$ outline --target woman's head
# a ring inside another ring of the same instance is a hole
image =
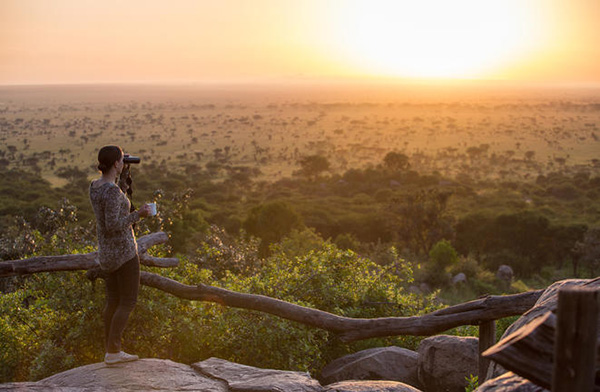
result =
[[[104,146],[99,150],[98,157],[98,169],[104,174],[110,171],[114,164],[121,161],[123,153],[120,147],[116,146]]]

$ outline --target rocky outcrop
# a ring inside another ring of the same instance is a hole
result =
[[[119,391],[190,391],[227,392],[228,388],[224,382],[213,379],[197,372],[189,366],[168,360],[154,359],[143,359],[138,361],[109,366],[102,363],[98,363],[80,367],[57,374],[35,383],[22,383],[0,384],[0,391],[48,391],[83,392],[100,391],[98,392]]]
[[[339,358],[327,365],[322,371],[320,379],[322,383],[329,384],[346,380],[384,380],[401,382],[420,388],[418,381],[417,369],[418,361],[418,354],[413,351],[398,347],[392,346],[365,350]]]
[[[418,373],[419,381],[425,391],[446,392],[464,392],[467,383],[465,377],[478,374],[478,339],[471,337],[462,337],[443,335],[438,335],[423,340],[420,344],[418,350],[419,355],[418,362]]]
[[[347,392],[376,392],[380,391],[397,392],[420,392],[419,390],[400,382],[388,381],[360,381],[344,382],[324,387],[316,380],[312,379],[308,373],[255,368],[230,362],[215,357],[189,366],[168,360],[154,359],[143,359],[138,361],[108,366],[103,363],[97,363],[69,370],[36,382],[28,382],[0,384],[0,392],[84,392],[183,391],[221,392]]]
[[[267,369],[262,369],[230,362],[216,358],[211,358],[207,360],[192,364],[193,368],[208,376],[225,382],[231,392],[263,392],[276,391],[299,392],[321,392],[323,389],[319,382],[311,378],[308,373]]]
[[[324,391],[327,392],[371,392],[375,391],[380,392],[420,392],[419,390],[401,382],[387,381],[344,381],[327,386]]]

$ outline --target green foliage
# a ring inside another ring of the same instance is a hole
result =
[[[198,210],[192,210],[190,206],[194,193],[194,189],[189,188],[179,191],[166,193],[161,188],[154,191],[151,198],[146,199],[147,202],[153,202],[157,203],[157,215],[143,219],[136,224],[136,232],[139,234],[145,234],[158,231],[164,231],[168,233],[170,238],[169,243],[173,252],[185,252],[194,245],[196,240],[208,229],[208,224]]]
[[[258,243],[254,238],[246,239],[243,237],[237,238],[230,235],[224,230],[215,225],[211,225],[203,237],[195,250],[191,260],[200,267],[210,270],[216,278],[220,279],[228,273],[247,275],[253,275],[260,267],[263,261],[259,258],[258,251]]]
[[[440,240],[431,249],[429,253],[429,260],[420,270],[418,278],[422,281],[427,283],[433,287],[443,288],[448,286],[450,284],[451,274],[449,273],[450,267],[456,264],[459,258],[458,255],[448,240]]]
[[[569,226],[551,225],[549,220],[543,216],[532,211],[522,211],[514,213],[507,213],[494,216],[477,213],[466,216],[456,224],[456,245],[458,250],[464,254],[470,252],[480,255],[483,262],[488,268],[495,270],[499,265],[508,264],[521,276],[528,276],[548,265],[560,265],[567,259],[574,257],[574,248],[576,241],[584,234],[585,226],[575,224]]]
[[[465,392],[473,392],[477,389],[479,385],[478,376],[472,375],[472,374],[467,377],[465,377],[465,381],[466,380],[468,384],[465,388]]]
[[[305,228],[302,230],[297,230],[295,229],[285,237],[278,243],[272,246],[273,251],[283,254],[289,258],[299,257],[315,250],[322,248],[324,242],[320,235],[313,229],[309,228]]]
[[[457,262],[449,268],[453,276],[459,273],[464,273],[467,278],[467,280],[475,278],[481,269],[476,259],[470,255],[466,257],[459,257]]]
[[[15,217],[0,236],[0,258],[7,260],[12,259],[19,259],[38,252],[46,254],[60,254],[71,253],[82,247],[91,246],[96,242],[90,225],[80,225],[77,218],[77,208],[67,199],[62,199],[57,209],[42,206],[32,218],[31,224],[22,217]]]
[[[29,379],[34,380],[39,380],[69,369],[76,366],[74,355],[68,353],[63,347],[57,345],[52,341],[46,341],[42,346],[39,353],[32,363],[29,373]]]
[[[349,233],[342,233],[335,238],[334,242],[337,247],[341,249],[348,249],[356,251],[360,245],[359,241],[357,240],[355,236]]]
[[[393,172],[404,171],[410,169],[410,164],[408,156],[402,153],[396,152],[388,152],[383,160],[384,165],[387,169]]]
[[[348,250],[344,251],[327,242],[303,255],[289,256],[298,252],[291,251],[284,239],[283,245],[275,247],[272,254],[256,275],[244,277],[229,275],[224,283],[231,290],[265,295],[349,317],[375,317],[413,315],[434,307],[428,300],[407,293],[401,288],[413,278],[392,273],[397,270],[407,271],[399,265],[405,263],[401,258],[393,265],[382,267]],[[257,359],[261,359],[260,366],[279,368],[283,365],[297,369],[308,370],[321,365],[343,353],[347,353],[353,345],[342,345],[330,334],[266,315],[242,313],[239,317],[236,310],[226,309],[227,329],[231,332],[223,343],[234,355],[233,359],[246,363],[257,364]],[[418,339],[407,337],[394,339],[393,343],[414,348]],[[246,348],[241,353],[238,348],[241,344]],[[250,337],[261,335],[260,341]],[[386,340],[379,339],[379,344]]]
[[[73,366],[95,362],[102,349],[102,329],[100,325],[100,317],[102,302],[98,291],[92,289],[80,272],[69,273],[47,273],[34,275],[23,281],[20,288],[13,292],[3,294],[0,298],[0,312],[2,316],[0,341],[2,345],[2,354],[0,368],[5,369],[2,373],[2,381],[21,380],[36,380],[67,369]]]
[[[298,213],[287,203],[282,201],[273,201],[256,206],[250,210],[247,218],[243,223],[243,227],[248,233],[261,239],[260,252],[263,256],[267,255],[269,245],[280,240],[294,229],[303,227],[302,219]]]
[[[436,268],[443,270],[457,263],[459,258],[457,253],[448,240],[441,240],[435,244],[432,248],[429,253],[429,258]]]
[[[211,236],[198,250],[197,255],[212,251],[210,259],[222,263],[221,269],[208,270],[182,256],[179,266],[169,270],[149,269],[185,284],[209,284],[237,291],[266,295],[350,317],[409,316],[436,309],[432,297],[426,298],[406,293],[403,287],[412,280],[411,268],[392,249],[389,264],[382,266],[358,255],[352,251],[339,249],[310,230],[294,231],[272,248],[272,255],[262,262],[262,268],[223,268],[227,265],[235,266],[256,254],[256,246],[234,241],[221,231],[213,227]],[[358,349],[393,344],[415,349],[419,339],[414,337],[376,339],[350,344],[342,344],[330,333],[266,314],[179,299],[154,289],[142,287],[139,299],[124,335],[124,348],[145,357],[162,357],[185,363],[190,363],[213,356],[261,367],[316,371],[330,360]],[[0,298],[1,381],[17,381],[38,379],[69,368],[99,361],[103,353],[101,312],[104,305],[103,282],[89,283],[82,272],[36,274],[24,279]],[[158,248],[151,253],[156,256],[166,256],[165,250]],[[66,238],[56,244],[71,244]],[[42,248],[53,253],[61,249]]]
[[[435,188],[431,188],[426,190],[420,190],[406,194],[402,198],[398,198],[393,201],[390,207],[394,220],[394,224],[401,240],[403,241],[416,253],[420,252],[424,254],[428,253],[432,245],[444,238],[451,238],[452,234],[452,219],[447,210],[447,204],[451,193],[441,191]]]
[[[0,229],[4,228],[5,224],[9,222],[13,216],[24,216],[29,219],[33,216],[42,204],[54,204],[60,197],[55,190],[51,188],[50,183],[36,174],[21,170],[12,170],[0,169]]]
[[[254,292],[287,300],[296,300],[322,310],[330,311],[350,316],[349,312],[376,311],[366,306],[361,310],[365,303],[386,301],[397,304],[402,304],[402,281],[397,277],[386,273],[387,270],[351,251],[343,251],[328,243],[323,243],[321,248],[296,257],[288,257],[284,250],[277,252],[266,261],[264,266],[257,275],[247,278],[246,282]],[[416,309],[410,309],[410,313]]]
[[[587,266],[590,271],[590,275],[595,276],[596,271],[600,265],[600,227],[592,227],[586,231],[581,241],[576,242],[574,249],[576,256],[575,260],[578,264],[574,264],[574,272],[576,272],[577,266],[580,262]]]
[[[310,179],[315,179],[323,172],[329,170],[330,164],[327,158],[321,155],[310,155],[304,157],[299,160],[299,162],[301,169],[298,174],[305,176]]]

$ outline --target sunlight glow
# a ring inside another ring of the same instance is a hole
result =
[[[452,1],[442,0],[401,1],[397,0],[357,0],[342,3],[333,32],[338,47],[343,47],[343,56],[366,72],[383,76],[427,78],[471,78],[486,77],[523,56],[536,42],[542,34],[540,23],[524,2],[511,0],[456,0]]]

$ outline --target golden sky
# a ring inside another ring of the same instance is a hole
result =
[[[273,81],[317,79],[353,80],[394,78],[400,80],[493,79],[543,82],[600,83],[600,0],[209,0],[0,0],[0,84],[127,82],[170,82]]]

